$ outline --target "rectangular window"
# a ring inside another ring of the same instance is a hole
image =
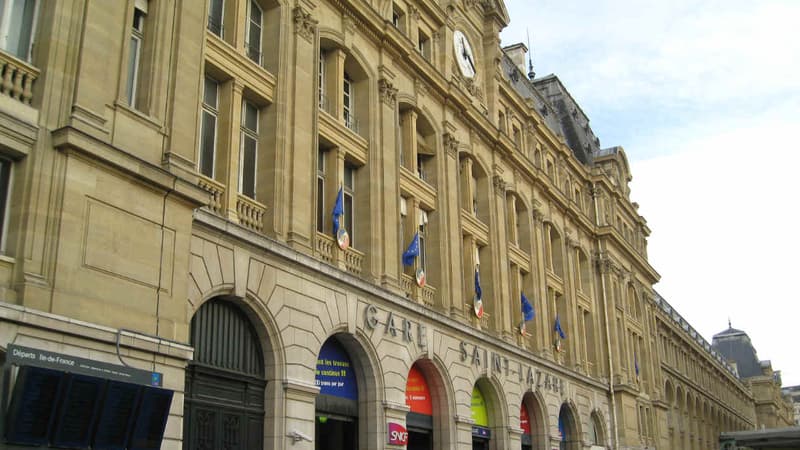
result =
[[[421,55],[426,59],[430,60],[430,51],[431,47],[430,42],[430,38],[425,33],[420,30],[419,33],[418,46],[418,50]]]
[[[352,86],[352,80],[346,72],[343,79],[343,118],[347,127],[354,130],[353,106],[354,102]]]
[[[218,82],[208,77],[205,77],[201,117],[200,146],[199,165],[200,173],[205,176],[213,179],[215,175],[214,171],[215,167],[215,155],[217,135],[218,95]]]
[[[319,62],[318,73],[319,95],[319,107],[324,110],[328,110],[327,109],[325,94],[325,64],[326,54],[324,50],[320,50]]]
[[[400,197],[400,216],[399,227],[400,247],[403,251],[407,248],[410,243],[406,241],[405,232],[405,222],[407,218],[408,200],[404,197]]]
[[[343,198],[344,220],[345,229],[349,232],[351,246],[355,247],[355,242],[354,209],[354,199],[355,173],[356,169],[347,163],[344,168]]]
[[[36,19],[37,0],[2,0],[0,3],[0,48],[22,60],[26,61],[30,61],[31,53],[30,55],[36,23]]]
[[[6,230],[5,226],[7,222],[8,213],[7,208],[10,189],[11,177],[11,171],[12,161],[4,158],[0,157],[0,252],[5,253],[5,244]]]
[[[141,8],[146,8],[147,2],[137,2],[137,6],[134,9],[131,32],[129,55],[129,60],[127,78],[127,87],[126,91],[128,104],[133,108],[137,107],[136,103],[140,68],[140,63],[142,48],[144,37],[144,23],[147,11]]]
[[[240,183],[239,192],[248,197],[255,199],[256,181],[256,173],[258,138],[258,130],[259,110],[255,105],[247,101],[243,101],[242,112],[241,138],[240,169]]]
[[[221,38],[223,37],[223,22],[224,0],[210,0],[209,4],[208,23],[208,30]]]
[[[324,234],[324,225],[326,212],[324,207],[325,191],[325,158],[326,154],[321,148],[318,152],[317,171],[317,196],[316,213],[317,231]]]
[[[419,220],[419,257],[418,255],[419,267],[426,269],[427,256],[426,247],[426,235],[428,219],[428,215],[426,211],[420,209]]]
[[[248,57],[257,64],[261,65],[262,31],[263,12],[257,2],[253,0],[251,0],[249,8],[249,16],[247,36],[247,40],[246,44]]]
[[[397,5],[393,3],[392,18],[392,22],[393,26],[405,34],[405,15],[402,9]]]

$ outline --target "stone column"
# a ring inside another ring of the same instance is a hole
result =
[[[287,116],[291,118],[288,122],[292,124],[290,133],[291,151],[287,152],[287,157],[291,160],[289,169],[292,175],[289,179],[291,184],[284,197],[290,204],[282,210],[289,211],[287,222],[287,242],[293,247],[303,252],[311,253],[314,229],[314,213],[309,214],[309,200],[314,198],[314,182],[308,183],[309,171],[314,181],[316,171],[314,165],[316,150],[315,146],[316,138],[317,97],[308,93],[316,94],[317,76],[319,51],[314,40],[317,22],[306,12],[298,6],[295,10],[295,32],[293,41],[295,58],[293,75],[286,85],[286,95],[291,98],[287,103]]]
[[[342,148],[337,147],[335,151],[336,162],[331,171],[332,176],[334,182],[333,197],[333,201],[335,202],[339,189],[344,187],[343,183],[344,179],[344,165],[346,154],[346,150]],[[347,271],[345,258],[346,250],[342,250],[337,244],[334,244],[334,252],[333,259],[334,264],[342,270]],[[345,226],[344,221],[344,216],[342,215],[339,219],[340,226]],[[331,212],[333,209],[334,202],[331,205]],[[346,229],[349,234],[352,230]],[[333,239],[337,239],[335,235]],[[353,219],[355,222],[355,215]]]
[[[234,79],[224,85],[221,90],[220,108],[226,108],[227,125],[224,119],[219,121],[218,130],[220,136],[224,141],[218,143],[218,154],[217,161],[225,163],[224,177],[223,181],[226,186],[224,206],[226,207],[225,216],[230,220],[238,222],[237,204],[239,189],[239,168],[242,100],[243,84],[238,80]],[[227,131],[227,135],[221,135]]]
[[[537,299],[533,300],[536,308],[539,319],[536,323],[536,329],[535,334],[537,347],[536,351],[541,355],[547,357],[552,355],[551,331],[554,317],[550,317],[549,310],[549,299],[547,293],[547,288],[545,267],[545,263],[544,224],[544,215],[540,210],[534,209],[532,215],[534,225],[533,228],[533,239],[534,243],[533,256],[535,259],[535,265],[533,272],[536,277],[536,284]]]
[[[505,206],[506,184],[500,175],[495,174],[492,179],[495,193],[493,205],[491,201],[489,207],[493,207],[494,213],[491,218],[489,242],[493,248],[491,269],[493,273],[492,280],[492,300],[496,306],[492,311],[499,316],[493,319],[498,332],[505,340],[514,341],[509,294],[508,290],[502,288],[509,285],[508,260],[508,245],[509,239],[506,232],[508,227],[503,223],[506,219]]]
[[[441,219],[439,224],[440,242],[439,250],[444,254],[441,263],[441,268],[444,272],[441,277],[442,282],[438,293],[443,310],[457,317],[462,317],[464,312],[463,299],[464,299],[462,277],[457,265],[461,260],[462,247],[459,246],[459,241],[444,238],[448,236],[457,237],[462,234],[459,226],[461,213],[459,204],[458,189],[442,189],[439,195],[445,202],[439,201],[443,209],[439,215]],[[440,178],[443,182],[439,186],[458,186],[459,181],[458,142],[452,134],[446,132],[442,137],[444,151],[441,156],[444,176]]]
[[[283,448],[290,448],[300,450],[315,450],[315,438],[315,399],[319,392],[319,387],[295,381],[283,381],[285,401],[285,432],[275,437],[274,441],[278,443],[284,442]],[[291,437],[295,432],[312,438],[311,442],[301,439],[295,442]]]
[[[382,247],[383,251],[381,269],[381,285],[389,289],[400,293],[399,275],[402,271],[401,257],[405,243],[405,237],[398,243],[399,208],[400,194],[397,179],[398,174],[397,139],[398,118],[396,96],[397,90],[388,78],[380,78],[378,82],[380,104],[379,105],[379,136],[382,152],[373,152],[380,160],[381,180],[380,202],[383,206],[380,219],[382,225],[383,243]]]

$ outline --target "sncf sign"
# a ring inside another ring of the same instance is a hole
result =
[[[408,442],[408,433],[405,427],[400,424],[392,422],[388,422],[388,444],[393,445],[406,446]]]

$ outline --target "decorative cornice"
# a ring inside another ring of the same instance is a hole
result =
[[[305,11],[302,7],[298,6],[293,9],[293,16],[295,27],[295,32],[308,41],[311,42],[315,34],[318,23],[318,21],[312,17],[310,13]]]
[[[380,100],[384,103],[389,106],[396,106],[396,97],[398,89],[394,88],[392,83],[384,78],[378,79],[379,94]]]

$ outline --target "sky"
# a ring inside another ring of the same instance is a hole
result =
[[[783,386],[800,385],[800,338],[800,295],[795,281],[800,280],[800,187],[797,181],[800,153],[800,1],[680,0],[665,1],[577,0],[505,0],[512,23],[501,33],[502,46],[528,41],[529,32],[536,76],[557,75],[588,116],[602,147],[623,146],[632,168],[631,200],[637,203],[652,232],[648,242],[649,261],[662,278],[654,287],[707,341],[730,324],[748,334],[760,360],[771,360],[773,369],[781,370]]]

